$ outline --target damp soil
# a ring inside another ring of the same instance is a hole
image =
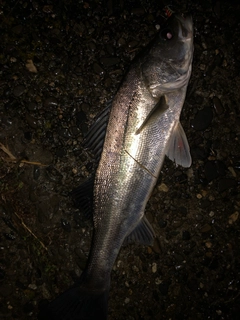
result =
[[[75,208],[68,193],[93,173],[96,164],[81,144],[89,124],[113,97],[133,58],[151,41],[164,20],[164,1],[100,1],[0,0],[0,7],[0,177],[0,319],[36,319],[39,306],[53,299],[76,281],[84,268],[91,243],[92,223],[84,217],[81,208]],[[189,141],[193,162],[190,169],[179,168],[166,159],[156,186],[146,208],[146,215],[157,233],[154,245],[150,247],[131,245],[122,248],[115,263],[111,276],[111,288],[109,300],[109,319],[232,319],[238,319],[240,311],[240,226],[239,222],[240,200],[239,188],[240,166],[240,22],[240,6],[237,1],[206,1],[173,1],[172,10],[190,11],[194,19],[195,45],[192,76],[182,114],[181,121]]]

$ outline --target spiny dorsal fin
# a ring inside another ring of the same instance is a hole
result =
[[[98,161],[99,161],[103,146],[106,133],[106,130],[109,118],[109,115],[111,107],[111,103],[108,103],[107,107],[96,117],[95,121],[91,127],[89,129],[84,140],[84,147],[91,150],[97,162]]]

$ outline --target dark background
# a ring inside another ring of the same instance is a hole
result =
[[[94,171],[95,163],[81,145],[89,123],[115,94],[123,76],[135,55],[149,43],[165,20],[163,7],[168,4],[173,10],[190,11],[193,17],[195,30],[195,48],[192,74],[182,115],[182,123],[190,144],[193,163],[190,169],[182,169],[166,159],[160,176],[146,209],[146,213],[156,232],[157,237],[153,247],[144,247],[133,245],[122,248],[113,269],[109,305],[109,319],[232,319],[238,319],[240,311],[240,252],[239,248],[240,228],[239,223],[240,197],[239,192],[240,148],[239,144],[240,134],[239,96],[240,92],[240,6],[237,1],[108,1],[53,1],[44,0],[20,1],[0,0],[0,147],[0,319],[36,319],[38,305],[46,300],[51,300],[73,283],[80,275],[85,265],[90,246],[92,226],[73,205],[68,193]],[[30,72],[28,64],[36,67],[36,72]],[[16,161],[10,160],[11,155]]]

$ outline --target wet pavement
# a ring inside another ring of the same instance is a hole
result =
[[[91,222],[85,218],[82,211],[74,207],[68,193],[86,179],[94,170],[96,163],[81,145],[89,124],[113,97],[132,59],[150,42],[165,19],[162,1],[119,1],[80,1],[2,1],[0,3],[0,76],[0,299],[0,319],[36,319],[39,304],[52,299],[71,285],[80,275],[85,265],[90,246],[92,229]],[[238,319],[240,311],[240,229],[239,220],[240,200],[239,187],[240,165],[240,91],[240,6],[237,1],[205,1],[190,2],[174,0],[172,9],[188,10],[192,13],[195,27],[195,48],[192,74],[181,119],[190,145],[193,162],[189,170],[178,167],[166,158],[160,177],[146,208],[146,213],[157,234],[153,247],[130,245],[122,248],[113,269],[109,305],[109,319],[232,319]]]

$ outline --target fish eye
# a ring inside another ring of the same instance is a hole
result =
[[[170,29],[163,29],[161,32],[161,36],[164,40],[168,40],[172,39],[173,35],[172,30]]]

